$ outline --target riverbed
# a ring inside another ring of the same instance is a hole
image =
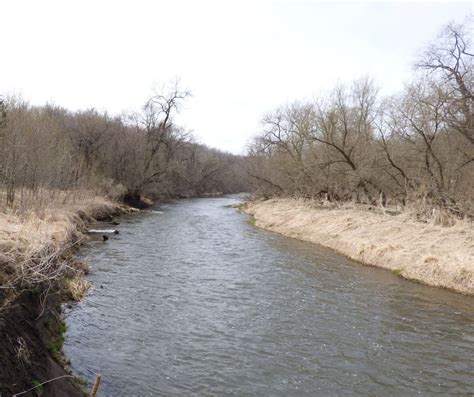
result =
[[[204,396],[395,395],[468,395],[474,392],[474,298],[406,281],[384,270],[362,266],[328,249],[308,243],[291,239],[257,228],[247,221],[248,217],[229,207],[241,198],[239,196],[183,200],[161,206],[136,216],[121,218],[120,234],[104,242],[92,240],[84,251],[92,268],[89,278],[94,287],[82,301],[66,311],[67,334],[64,349],[74,371],[90,382],[99,371],[102,375],[101,396],[167,396],[200,395]]]

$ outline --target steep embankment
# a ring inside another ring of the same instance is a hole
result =
[[[257,226],[291,237],[329,247],[361,263],[388,269],[403,277],[430,285],[447,288],[467,294],[474,294],[474,228],[472,222],[459,221],[453,226],[447,227],[415,221],[410,214],[389,215],[362,208],[335,208],[331,209],[320,207],[309,201],[286,199],[272,199],[274,200],[249,202],[242,206],[243,210],[254,217]]]
[[[68,396],[86,396],[78,382],[67,372],[61,350],[65,328],[61,318],[61,303],[71,298],[78,299],[89,285],[82,277],[88,269],[84,264],[74,259],[74,254],[85,235],[87,224],[97,219],[106,219],[111,216],[126,211],[125,207],[101,198],[94,198],[75,205],[53,205],[47,209],[32,211],[20,216],[13,213],[0,213],[0,396],[10,396],[36,387],[34,391],[24,394],[29,395]],[[41,385],[42,383],[57,378],[57,380]]]

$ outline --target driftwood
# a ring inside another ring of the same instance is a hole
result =
[[[90,394],[90,397],[96,397],[96,394],[100,384],[101,380],[101,373],[97,374],[96,375],[95,381]]]
[[[90,234],[119,234],[119,231],[116,229],[89,229],[88,232]]]

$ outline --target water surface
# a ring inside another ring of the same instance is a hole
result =
[[[103,375],[100,396],[239,396],[368,395],[372,396],[405,395],[469,395],[474,393],[474,298],[420,285],[403,280],[386,271],[361,266],[331,251],[315,245],[286,238],[254,227],[246,222],[247,217],[227,206],[237,201],[236,197],[218,198],[183,200],[134,217],[123,217],[119,235],[106,242],[91,242],[87,252],[92,269],[90,280],[95,286],[85,299],[66,313],[68,331],[64,348],[74,370],[91,382],[98,371]]]

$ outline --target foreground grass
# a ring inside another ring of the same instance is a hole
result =
[[[474,294],[474,229],[472,221],[462,220],[451,222],[439,222],[438,217],[434,217],[432,221],[422,222],[416,220],[414,215],[408,211],[388,214],[372,208],[352,206],[327,208],[311,201],[290,199],[271,199],[273,200],[249,202],[241,208],[253,217],[256,225],[288,236],[326,246],[362,263],[391,270],[396,275],[430,285],[447,288],[467,294]]]
[[[86,225],[94,219],[99,219],[122,210],[118,204],[101,197],[92,197],[79,203],[56,203],[47,207],[37,208],[20,212],[13,209],[5,209],[0,212],[0,285],[3,291],[19,292],[24,289],[31,289],[55,282],[63,282],[68,289],[72,299],[77,300],[89,286],[80,277],[87,271],[87,267],[73,259],[73,254],[85,236]]]

